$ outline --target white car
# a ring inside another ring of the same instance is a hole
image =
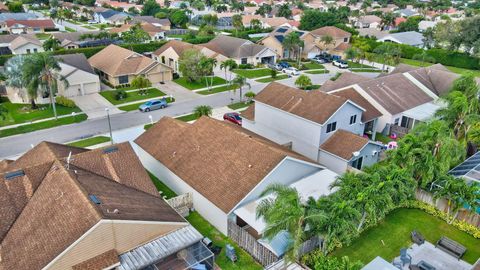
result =
[[[300,74],[300,73],[296,68],[292,67],[287,67],[289,68],[284,68],[282,71],[286,74],[292,76],[296,76]]]
[[[348,68],[349,67],[347,62],[342,60],[336,60],[332,62],[333,65],[342,69]]]

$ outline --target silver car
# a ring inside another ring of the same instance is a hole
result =
[[[157,99],[148,101],[143,104],[139,106],[139,110],[143,112],[148,112],[152,110],[162,109],[168,106],[167,101],[164,97],[163,99]]]

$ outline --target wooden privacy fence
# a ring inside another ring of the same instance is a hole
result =
[[[257,242],[257,240],[246,231],[237,225],[232,221],[228,220],[228,236],[234,241],[242,248],[250,254],[256,260],[261,264],[265,266],[269,265],[275,262],[279,259],[273,252],[266,248],[264,246]]]
[[[432,194],[426,191],[418,188],[415,195],[417,200],[427,203],[434,206],[438,209],[442,211],[447,212],[449,207],[446,199],[439,199],[435,200]],[[476,213],[471,213],[471,211],[465,209],[461,209],[457,217],[458,220],[462,220],[470,224],[480,228],[480,215]]]
[[[190,209],[193,208],[193,202],[192,193],[184,193],[186,194],[179,195],[175,197],[166,200],[169,205],[173,208],[181,215],[184,217],[188,216],[189,212]]]

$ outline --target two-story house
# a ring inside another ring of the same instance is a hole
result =
[[[329,53],[338,55],[342,55],[346,49],[350,47],[350,43],[351,33],[345,31],[337,27],[333,26],[326,26],[311,31],[310,33],[316,37],[315,41],[324,51],[328,51]],[[326,44],[321,38],[325,36],[329,36],[332,38],[332,42],[330,44]]]
[[[299,36],[300,40],[304,43],[301,53],[303,58],[312,58],[319,54],[322,49],[319,44],[315,43],[316,37],[307,31],[299,31],[287,26],[282,26],[275,29],[265,37],[261,39],[258,43],[263,45],[271,49],[276,53],[278,58],[294,58],[298,56],[299,50],[289,49],[284,48],[284,40],[287,35],[293,33]]]
[[[381,116],[380,112],[373,107],[370,103],[350,89],[337,95],[328,94],[320,91],[305,91],[274,82],[265,87],[255,98],[255,103],[242,113],[243,119],[242,126],[251,131],[282,145],[289,147],[294,151],[328,166],[333,170],[340,173],[346,170],[349,165],[360,169],[364,166],[371,165],[378,161],[378,155],[372,157],[372,148],[376,149],[378,154],[382,146],[367,139],[369,134],[374,140],[374,134],[377,118]],[[351,133],[351,137],[365,138],[362,145],[350,146],[351,141],[347,140],[338,145],[338,138],[335,144],[341,148],[353,149],[352,153],[359,152],[349,158],[343,157],[342,164],[333,166],[325,161],[323,153],[327,152],[338,157],[336,150],[331,147],[321,147],[325,144],[332,144],[329,138],[340,136],[338,131]],[[354,161],[358,159],[364,160],[359,164]],[[364,147],[369,144],[372,147]]]

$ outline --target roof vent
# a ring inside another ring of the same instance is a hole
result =
[[[252,168],[252,165],[250,164],[249,163],[248,168]]]
[[[118,214],[119,212],[119,210],[117,209],[113,209],[115,210],[111,211],[108,209],[107,208],[107,213],[109,213]]]
[[[5,174],[4,176],[5,180],[10,180],[17,177],[22,176],[26,175],[24,174],[26,173],[22,170],[17,170],[19,171],[10,172]]]
[[[101,200],[100,202],[99,198],[92,194],[90,194],[88,195],[90,200],[94,203],[98,205],[99,205],[101,204]]]
[[[114,146],[106,148],[103,150],[103,153],[108,154],[108,153],[112,153],[118,151],[118,147]]]

